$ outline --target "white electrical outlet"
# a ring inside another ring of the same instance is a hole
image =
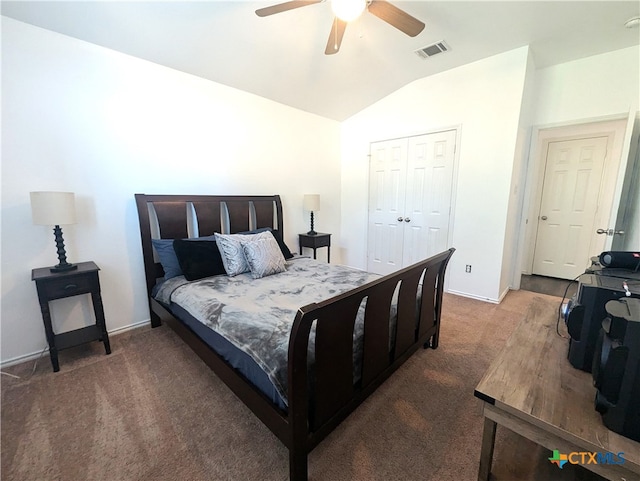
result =
[[[471,270],[472,266],[470,265],[466,265],[465,270],[466,273],[471,273]]]

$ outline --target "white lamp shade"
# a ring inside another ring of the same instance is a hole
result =
[[[316,212],[320,210],[320,196],[317,194],[306,194],[303,198],[303,210],[309,211]]]
[[[54,225],[76,224],[75,196],[74,193],[66,192],[31,192],[30,194],[33,223],[37,225]]]

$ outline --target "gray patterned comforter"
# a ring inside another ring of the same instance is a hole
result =
[[[219,276],[188,282],[181,276],[170,279],[163,284],[156,295],[156,299],[165,304],[176,303],[205,325],[224,337],[251,357],[267,374],[286,404],[287,397],[287,367],[289,336],[297,310],[302,306],[327,299],[376,279],[381,276],[348,267],[322,263],[306,257],[295,257],[287,262],[285,272],[254,280],[248,272],[234,277]],[[358,359],[358,351],[362,344],[363,322],[357,322],[354,334],[354,358]],[[314,344],[312,331],[310,346]],[[361,318],[364,309],[361,305]]]

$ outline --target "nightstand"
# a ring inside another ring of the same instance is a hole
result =
[[[111,352],[106,326],[100,290],[98,274],[99,268],[94,262],[77,263],[78,269],[59,273],[51,272],[49,267],[32,269],[32,280],[35,281],[47,339],[49,346],[50,357],[54,372],[59,372],[58,351],[64,349],[96,340],[103,342],[107,355]],[[96,322],[97,324],[58,334],[54,334],[49,307],[49,301],[83,294],[91,294]]]
[[[299,243],[300,249],[299,251],[302,255],[302,247],[313,248],[313,256],[316,260],[316,248],[327,247],[327,262],[330,262],[330,256],[331,234],[325,233],[318,233],[314,235],[310,235],[305,233],[306,234],[299,234]]]

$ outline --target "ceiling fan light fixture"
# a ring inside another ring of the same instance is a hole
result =
[[[359,17],[366,7],[366,0],[332,0],[331,3],[332,9],[335,15],[340,19],[346,22],[352,21]]]

